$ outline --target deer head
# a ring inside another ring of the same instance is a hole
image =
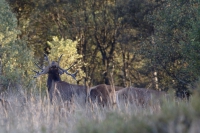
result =
[[[68,68],[68,69],[64,69],[59,66],[59,63],[62,57],[62,54],[59,58],[58,61],[53,61],[51,62],[46,54],[45,55],[45,59],[48,63],[48,64],[45,68],[41,68],[36,62],[35,65],[41,70],[40,72],[38,71],[32,70],[37,74],[33,77],[36,78],[44,74],[46,74],[51,75],[54,80],[56,81],[60,81],[60,75],[63,75],[61,74],[66,73],[68,75],[72,76],[72,79],[73,77],[76,81],[76,74],[78,73],[78,69],[75,73],[71,74],[67,71],[76,64],[75,63]]]

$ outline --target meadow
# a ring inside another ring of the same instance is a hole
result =
[[[145,106],[137,105],[133,103],[121,103],[116,105],[112,107],[105,107],[103,108],[95,104],[91,104],[89,103],[84,106],[80,106],[78,103],[66,104],[63,103],[59,104],[51,104],[46,96],[37,92],[32,91],[31,93],[27,93],[24,88],[12,90],[13,91],[8,91],[0,96],[7,101],[1,101],[0,114],[0,132],[2,133],[6,132],[13,133],[60,133],[64,132],[69,133],[196,133],[200,132],[199,121],[200,123],[200,101],[198,89],[195,94],[188,100],[182,100],[175,98],[163,98],[159,103],[146,105]]]

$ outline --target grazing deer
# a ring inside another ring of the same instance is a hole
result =
[[[48,74],[47,84],[49,96],[51,102],[55,100],[70,101],[72,100],[73,96],[78,97],[80,98],[81,96],[84,100],[86,97],[86,91],[85,86],[70,84],[66,82],[62,81],[61,80],[60,75],[64,73],[71,76],[76,80],[76,75],[78,71],[72,74],[68,73],[68,71],[73,65],[69,67],[69,68],[65,70],[59,66],[60,58],[61,60],[62,54],[60,57],[58,60],[59,61],[52,61],[52,62],[49,60],[47,55],[45,55],[46,59],[47,60],[49,64],[43,69],[36,64],[38,68],[42,69],[41,70],[40,72],[34,71],[37,74],[33,77],[36,78],[42,75],[47,74]],[[81,101],[85,101],[83,100],[81,99]]]
[[[100,105],[105,106],[115,104],[115,92],[116,90],[120,90],[124,87],[114,86],[103,84],[101,84],[90,88],[90,97],[92,102],[96,102]]]
[[[145,106],[146,105],[152,105],[150,104],[155,103],[159,102],[160,99],[166,95],[166,93],[164,92],[154,90],[150,89],[141,88],[127,87],[129,88],[124,88],[120,90],[116,91],[116,95],[117,103],[123,102],[133,104]]]

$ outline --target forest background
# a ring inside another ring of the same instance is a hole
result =
[[[34,72],[31,70],[36,69],[34,62],[36,62],[41,66],[45,66],[44,53],[48,54],[51,60],[57,60],[62,53],[63,57],[60,66],[66,68],[75,63],[77,63],[70,72],[73,72],[78,69],[79,73],[76,82],[69,77],[62,76],[62,80],[72,83],[83,84],[87,83],[90,86],[104,83],[109,85],[112,76],[115,85],[127,87],[130,86],[148,88],[167,91],[173,91],[177,96],[184,97],[190,95],[194,87],[193,83],[198,82],[200,67],[200,49],[199,0],[99,0],[36,0],[0,0],[0,78],[1,90],[6,88],[18,85],[29,87],[39,81],[39,84],[43,90],[45,87],[45,77],[35,81],[33,80]]]

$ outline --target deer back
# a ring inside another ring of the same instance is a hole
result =
[[[159,91],[150,89],[143,88],[127,87],[129,88],[124,88],[118,91],[116,91],[117,99],[118,102],[124,102],[133,104],[133,103],[137,105],[145,105],[153,103],[151,102],[156,102],[160,100],[160,98],[164,96],[167,93]]]

